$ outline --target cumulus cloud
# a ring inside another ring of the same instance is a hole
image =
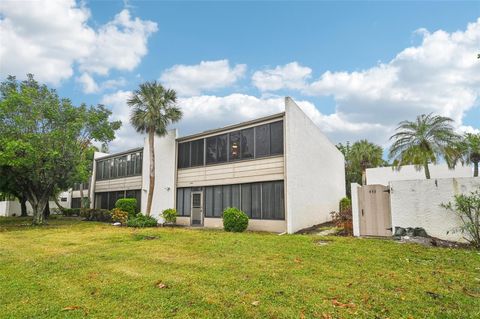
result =
[[[214,90],[228,87],[236,83],[244,75],[246,68],[246,64],[238,64],[234,66],[230,66],[229,60],[208,61],[202,61],[196,65],[175,65],[163,72],[160,78],[161,82],[167,86],[176,90],[179,94],[184,96],[201,94],[202,92]]]
[[[82,86],[83,92],[89,94],[98,92],[100,89],[98,85],[94,79],[87,73],[83,73],[82,75],[76,78],[76,81]]]
[[[88,25],[90,14],[89,9],[73,0],[25,1],[20,4],[15,1],[6,0],[0,3],[0,76],[11,74],[22,78],[27,73],[34,73],[39,80],[58,85],[63,80],[70,78],[74,73],[74,65],[78,64],[81,71],[87,72],[79,77],[80,82],[93,84],[91,74],[97,74],[106,75],[110,69],[131,70],[137,66],[142,58],[147,52],[146,43],[149,36],[157,30],[156,23],[135,18],[131,18],[128,10],[124,10],[117,14],[114,19],[96,30]],[[91,90],[94,86],[86,86]]]
[[[261,91],[274,91],[284,89],[294,89],[298,90],[303,89],[306,85],[306,81],[310,78],[312,71],[309,67],[302,66],[297,62],[292,62],[282,66],[277,66],[273,69],[267,69],[255,72],[252,77],[253,84]]]
[[[116,139],[109,144],[110,152],[117,152],[141,146],[143,146],[144,136],[136,131],[130,124],[130,109],[126,102],[132,92],[120,90],[119,91],[109,94],[104,95],[100,103],[108,107],[112,112],[111,120],[119,120],[122,122],[122,126],[119,131],[116,132]]]
[[[480,17],[476,22],[468,24],[466,30],[449,33],[439,30],[431,33],[423,29],[419,32],[423,38],[420,45],[404,49],[387,63],[382,63],[366,70],[355,72],[327,72],[309,86],[308,93],[315,95],[332,95],[335,99],[338,113],[342,113],[348,121],[353,123],[362,122],[375,123],[391,126],[404,119],[412,119],[418,114],[432,112],[453,118],[459,127],[465,113],[470,109],[479,105],[480,89],[480,63],[477,57],[480,40]]]

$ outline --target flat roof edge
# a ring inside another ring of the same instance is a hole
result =
[[[97,160],[101,160],[106,159],[123,155],[134,152],[139,151],[143,151],[144,147],[139,147],[131,149],[116,153],[106,155],[106,156],[101,157],[94,159]]]

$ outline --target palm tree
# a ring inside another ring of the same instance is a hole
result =
[[[348,161],[353,168],[360,169],[362,177],[362,185],[366,185],[366,169],[374,167],[383,166],[385,162],[382,157],[383,155],[383,149],[379,146],[372,143],[364,139],[356,142],[352,145],[349,152]]]
[[[474,164],[474,178],[479,176],[480,151],[480,133],[477,134],[467,133],[463,136],[463,140],[459,144],[461,155],[461,159],[462,163],[470,164]]]
[[[133,108],[131,115],[130,121],[137,132],[148,133],[150,166],[149,181],[149,190],[148,194],[146,215],[149,216],[151,212],[155,181],[155,161],[154,136],[165,136],[167,133],[167,127],[170,123],[174,123],[180,120],[182,116],[182,111],[176,105],[177,98],[175,90],[165,88],[159,83],[154,81],[140,84],[138,89],[134,91],[127,101],[128,105]]]
[[[424,168],[426,179],[430,179],[429,163],[436,164],[439,159],[443,157],[451,169],[454,165],[458,156],[458,150],[455,146],[459,140],[459,136],[454,132],[452,124],[453,120],[451,118],[430,114],[426,115],[424,114],[417,116],[416,121],[404,121],[400,122],[394,135],[389,138],[394,141],[389,151],[389,157],[394,160],[394,166],[399,168],[403,165],[410,164],[414,164],[417,170]]]

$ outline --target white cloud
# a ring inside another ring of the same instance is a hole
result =
[[[130,123],[130,109],[126,103],[132,91],[126,91],[120,90],[114,93],[104,95],[100,103],[103,104],[112,110],[111,120],[118,120],[122,121],[122,126],[116,133],[116,139],[109,144],[110,152],[117,152],[141,146],[143,146],[144,140],[144,135],[137,133]]]
[[[231,68],[228,60],[218,60],[216,61],[202,61],[196,65],[175,65],[162,73],[160,80],[167,86],[176,90],[179,94],[184,96],[201,94],[202,92],[227,87],[233,85],[244,75],[246,68],[246,64],[238,64]]]
[[[150,21],[144,21],[138,18],[132,19],[128,10],[123,10],[115,16],[114,20],[109,22],[98,30],[95,44],[90,54],[80,60],[80,70],[99,74],[103,75],[107,75],[110,69],[126,70],[131,71],[140,63],[141,59],[147,52],[147,42],[148,38],[152,33],[157,31],[157,24]]]
[[[480,62],[477,58],[480,41],[480,17],[476,22],[469,24],[466,30],[449,33],[441,30],[431,33],[423,29],[419,32],[423,37],[420,46],[406,48],[388,63],[383,63],[366,70],[354,72],[326,72],[307,89],[309,93],[315,95],[333,95],[337,104],[337,113],[342,113],[347,120],[352,123],[364,122],[380,124],[386,126],[392,127],[401,120],[412,119],[418,114],[432,112],[451,117],[456,121],[457,125],[461,125],[464,114],[471,108],[479,105],[480,91]]]
[[[11,74],[23,78],[26,73],[33,73],[38,80],[57,85],[63,80],[70,78],[74,73],[74,65],[78,64],[80,69],[90,73],[107,74],[110,69],[131,70],[137,66],[143,56],[147,53],[146,42],[151,33],[156,31],[156,24],[150,21],[143,21],[137,18],[131,19],[128,9],[121,11],[111,22],[99,27],[98,31],[88,25],[90,14],[89,9],[73,0],[26,1],[22,2],[6,0],[0,2],[0,76]],[[87,79],[82,74],[83,82]]]
[[[98,85],[94,79],[87,73],[83,73],[82,75],[76,78],[76,81],[82,85],[83,92],[89,94],[98,92],[100,89]]]
[[[252,77],[253,84],[261,91],[274,91],[284,89],[294,89],[298,90],[303,89],[306,85],[306,81],[310,78],[312,71],[310,68],[302,66],[297,62],[292,62],[282,66],[277,66],[273,69],[267,69],[255,72]]]

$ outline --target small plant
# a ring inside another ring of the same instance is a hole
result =
[[[115,204],[115,208],[117,208],[123,211],[128,213],[128,217],[131,218],[135,217],[138,213],[137,208],[137,200],[134,198],[122,198],[117,200]]]
[[[117,208],[113,208],[110,213],[112,221],[122,223],[120,224],[125,225],[128,219],[128,213]]]
[[[111,222],[111,218],[110,211],[105,209],[84,209],[80,211],[80,216],[84,218],[88,221]]]
[[[351,199],[347,197],[345,197],[341,199],[339,203],[339,210],[342,211],[346,210],[351,208]]]
[[[223,220],[224,230],[230,232],[242,232],[246,230],[248,226],[249,219],[247,215],[242,211],[236,208],[227,208],[223,213]]]
[[[162,212],[162,216],[165,221],[165,223],[171,224],[175,224],[176,220],[177,213],[175,209],[167,209]]]
[[[466,194],[454,195],[454,203],[450,202],[446,204],[442,204],[441,206],[454,213],[461,219],[463,225],[452,230],[452,232],[460,232],[466,235],[465,239],[471,244],[478,249],[480,249],[480,189],[467,195]]]
[[[348,207],[348,208],[341,210],[338,212],[331,212],[330,214],[332,218],[332,222],[334,223],[336,227],[342,228],[345,234],[349,236],[353,235],[353,226],[352,211],[351,207]]]
[[[154,217],[144,215],[140,213],[135,217],[127,220],[127,226],[130,227],[156,227],[158,222],[157,221]]]

